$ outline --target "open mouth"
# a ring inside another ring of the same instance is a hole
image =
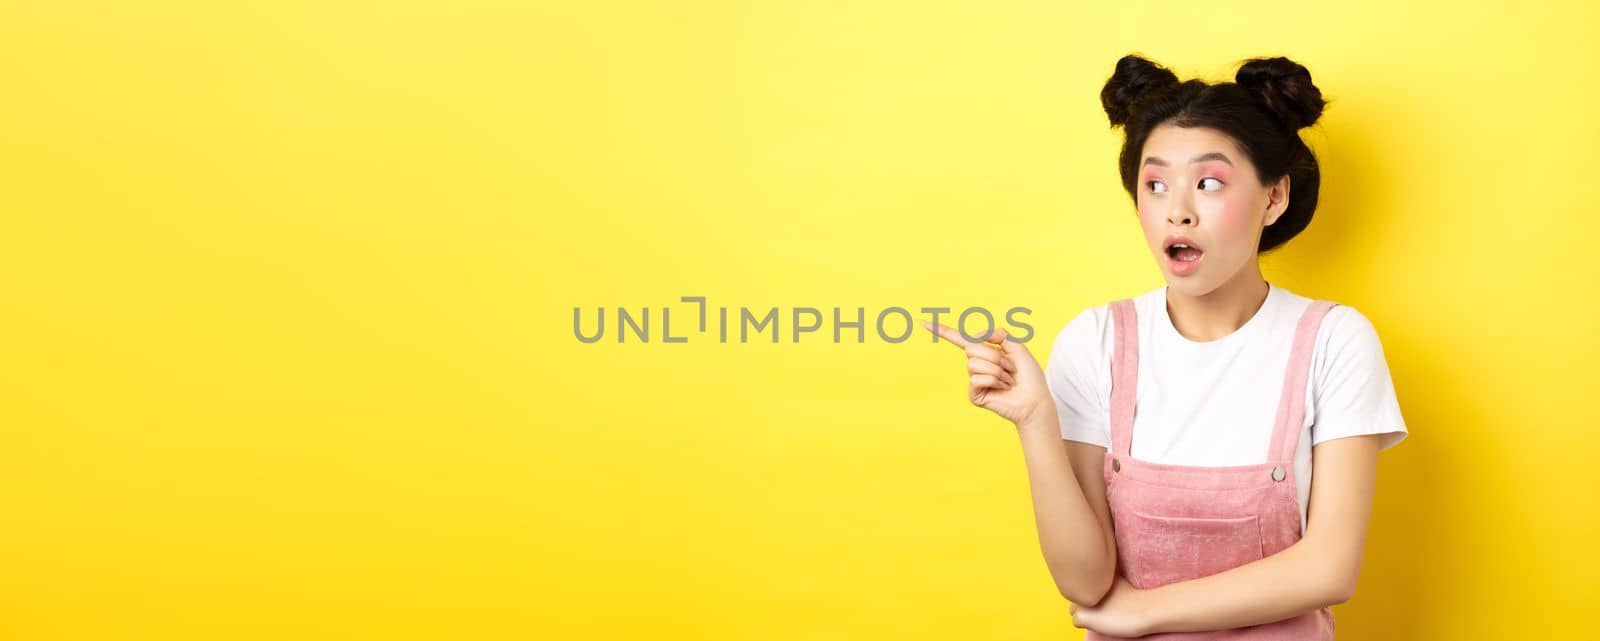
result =
[[[1173,276],[1186,277],[1195,274],[1204,255],[1204,251],[1193,244],[1188,238],[1178,236],[1167,239],[1164,250],[1168,258],[1167,269]]]
[[[1182,243],[1178,243],[1167,247],[1166,253],[1173,261],[1187,263],[1191,263],[1199,260],[1203,254],[1202,250]]]

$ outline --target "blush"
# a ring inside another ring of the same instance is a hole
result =
[[[1221,222],[1229,225],[1236,224],[1248,218],[1252,209],[1252,199],[1242,189],[1234,192],[1233,197],[1229,198],[1224,201],[1219,213],[1222,218]]]

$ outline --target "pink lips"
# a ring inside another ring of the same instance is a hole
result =
[[[1186,276],[1191,274],[1197,270],[1199,264],[1203,259],[1203,252],[1191,260],[1182,260],[1169,256],[1167,258],[1169,269],[1174,275],[1181,276]]]
[[[1174,244],[1181,242],[1189,247],[1173,251],[1164,251],[1170,272],[1178,276],[1186,276],[1196,271],[1205,254],[1185,237],[1175,237],[1167,241],[1164,245],[1164,249],[1169,248]]]

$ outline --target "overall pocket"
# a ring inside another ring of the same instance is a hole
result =
[[[1174,582],[1190,580],[1218,573],[1263,558],[1263,546],[1258,516],[1253,514],[1239,517],[1211,518],[1153,515],[1132,510],[1116,523],[1119,562],[1123,568],[1123,575],[1137,588],[1148,589]]]

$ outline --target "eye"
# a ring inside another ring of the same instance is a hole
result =
[[[1146,181],[1146,185],[1152,193],[1165,193],[1165,184],[1158,180],[1152,180],[1150,181]],[[1158,184],[1164,189],[1158,190],[1154,187]]]
[[[1216,184],[1216,189],[1208,190],[1209,191],[1213,191],[1221,189],[1223,183],[1218,179],[1211,177],[1205,177],[1200,182],[1201,188],[1204,190],[1205,181],[1214,181]]]

